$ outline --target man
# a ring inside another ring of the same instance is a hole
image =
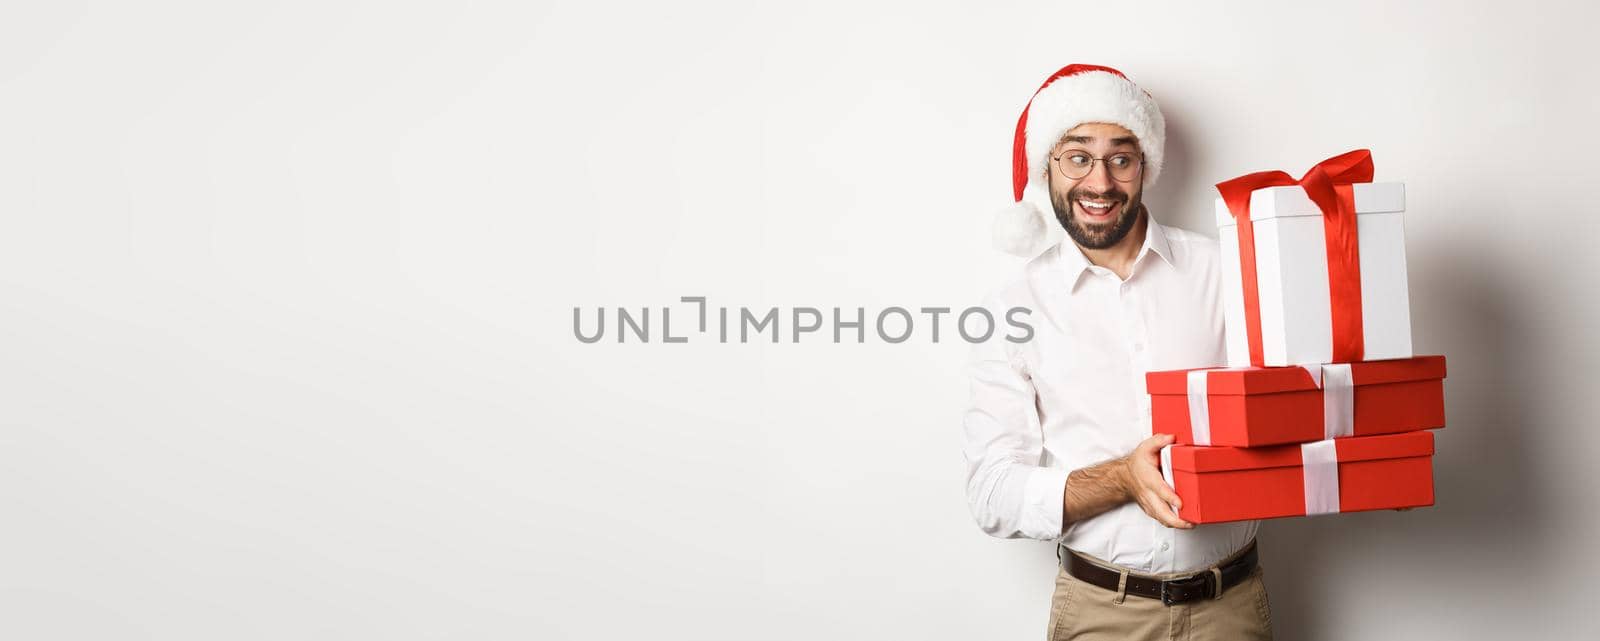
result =
[[[978,525],[993,537],[1056,540],[1061,561],[1049,621],[1049,639],[1270,639],[1269,609],[1254,549],[1257,521],[1196,526],[1177,518],[1178,499],[1159,473],[1159,451],[1172,437],[1151,435],[1149,398],[1143,385],[1146,371],[1220,365],[1225,359],[1217,243],[1207,237],[1156,223],[1142,202],[1143,189],[1157,179],[1163,161],[1164,121],[1155,100],[1113,68],[1071,64],[1050,77],[1023,111],[1014,140],[1014,206],[997,220],[996,241],[1029,254],[1045,231],[1041,211],[1051,209],[1067,237],[1026,264],[1020,275],[986,302],[999,313],[1018,306],[1031,310],[1036,334],[1025,344],[991,340],[974,346],[971,374],[972,401],[964,420],[968,500]]]

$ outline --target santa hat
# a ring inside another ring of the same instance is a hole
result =
[[[1148,187],[1154,183],[1161,170],[1165,136],[1164,119],[1155,100],[1117,70],[1104,66],[1073,64],[1058,70],[1041,85],[1022,112],[1016,127],[1013,146],[1013,179],[1014,203],[996,215],[993,226],[993,239],[997,249],[1028,258],[1037,253],[1054,218],[1049,189],[1045,172],[1048,165],[1048,155],[1066,131],[1084,123],[1096,122],[1120,125],[1135,134],[1144,157],[1144,185]]]

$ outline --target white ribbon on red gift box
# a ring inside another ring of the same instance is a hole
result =
[[[1176,491],[1173,473],[1171,450],[1173,445],[1166,445],[1159,452],[1161,472],[1164,480],[1169,487]],[[1177,508],[1169,504],[1174,514],[1180,512]]]
[[[1301,444],[1306,516],[1340,512],[1340,501],[1337,450],[1333,439],[1353,436],[1354,406],[1354,389],[1351,365],[1347,363],[1338,364],[1302,365],[1323,392],[1324,426],[1324,440]]]
[[[1328,439],[1353,436],[1354,404],[1353,376],[1350,363],[1336,363],[1317,365],[1300,365],[1310,375],[1314,383],[1323,392],[1324,438]],[[1211,446],[1209,419],[1208,376],[1213,370],[1190,370],[1187,374],[1187,397],[1193,445]]]
[[[1324,425],[1324,438],[1329,439],[1353,436],[1354,408],[1354,386],[1351,365],[1347,363],[1334,363],[1336,364],[1300,365],[1309,374],[1317,386],[1323,393]]]
[[[1306,515],[1338,513],[1340,503],[1337,453],[1334,439],[1353,436],[1354,408],[1354,390],[1352,369],[1349,363],[1301,365],[1322,392],[1324,440],[1301,444]],[[1195,445],[1206,446],[1211,445],[1207,385],[1209,370],[1194,370],[1187,373],[1187,392],[1192,438]],[[1170,444],[1160,451],[1161,472],[1166,483],[1175,490]]]
[[[1305,515],[1310,516],[1340,512],[1339,476],[1336,444],[1332,438],[1301,445]],[[1161,473],[1166,484],[1176,492],[1171,451],[1173,446],[1169,445],[1162,448],[1159,453]],[[1178,513],[1178,508],[1173,508],[1174,513]]]
[[[1208,375],[1211,370],[1192,370],[1187,373],[1187,394],[1192,440],[1193,444],[1207,446],[1211,444],[1209,424],[1209,409],[1207,385]]]
[[[1302,444],[1301,448],[1304,482],[1305,512],[1307,516],[1336,513],[1340,511],[1339,477],[1336,445],[1332,438],[1319,441]]]

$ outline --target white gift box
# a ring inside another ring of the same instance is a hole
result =
[[[1332,362],[1332,327],[1323,213],[1299,185],[1258,189],[1251,193],[1250,216],[1253,226],[1264,358],[1266,367]],[[1403,220],[1404,183],[1356,183],[1352,187],[1357,223],[1364,353],[1363,360],[1380,360],[1412,357],[1412,349]],[[1228,359],[1230,367],[1250,367],[1237,230],[1233,216],[1220,197],[1215,204],[1223,261],[1223,283]]]

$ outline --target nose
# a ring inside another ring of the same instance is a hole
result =
[[[1080,179],[1079,186],[1097,193],[1105,193],[1113,189],[1113,182],[1109,172],[1109,168],[1104,161],[1095,161],[1091,167],[1089,174]]]

